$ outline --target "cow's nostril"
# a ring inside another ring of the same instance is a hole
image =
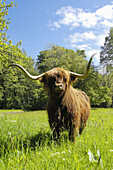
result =
[[[60,84],[59,86],[61,89],[62,85],[62,84]]]
[[[62,84],[61,83],[57,83],[55,84],[56,90],[58,90],[62,88]]]

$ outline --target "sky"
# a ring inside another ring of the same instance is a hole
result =
[[[17,7],[11,8],[10,7],[8,17],[11,17],[11,23],[8,30],[7,34],[15,45],[22,39],[22,44],[21,49],[26,50],[28,56],[30,56],[36,60],[40,52],[49,48],[49,44],[53,44],[58,45],[62,47],[76,51],[77,49],[84,50],[87,56],[88,61],[93,53],[98,52],[94,59],[94,64],[99,66],[99,53],[101,49],[100,47],[104,45],[105,39],[109,32],[111,27],[113,27],[113,1],[109,0],[40,0],[15,0]],[[6,0],[6,4],[10,2],[9,0]]]

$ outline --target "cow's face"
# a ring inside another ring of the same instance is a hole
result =
[[[62,73],[62,74],[58,72],[48,75],[48,83],[49,93],[52,95],[59,96],[63,95],[64,91],[65,92],[68,85],[67,80],[67,76],[66,75]]]
[[[45,86],[48,90],[50,95],[56,97],[60,97],[66,92],[67,88],[69,85],[69,72],[63,69],[59,68],[55,68],[47,72],[46,73],[42,79],[39,80],[44,83]]]

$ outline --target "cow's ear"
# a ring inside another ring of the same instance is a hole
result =
[[[72,84],[78,79],[72,75],[70,75],[70,83]]]
[[[45,74],[44,76],[40,77],[39,80],[40,82],[46,84],[47,83],[46,76]]]

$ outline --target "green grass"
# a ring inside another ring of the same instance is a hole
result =
[[[14,113],[6,114],[6,111],[0,111],[0,170],[69,170],[91,170],[100,169],[112,170],[113,168],[113,109],[92,109],[91,114],[86,127],[81,136],[77,136],[75,146],[68,140],[68,136],[67,131],[63,133],[60,141],[57,144],[52,138],[52,133],[48,123],[48,119],[46,111],[24,112],[21,113],[14,111]]]
[[[8,113],[12,113],[23,112],[22,110],[16,110],[13,109],[9,110],[0,110],[0,114]]]

